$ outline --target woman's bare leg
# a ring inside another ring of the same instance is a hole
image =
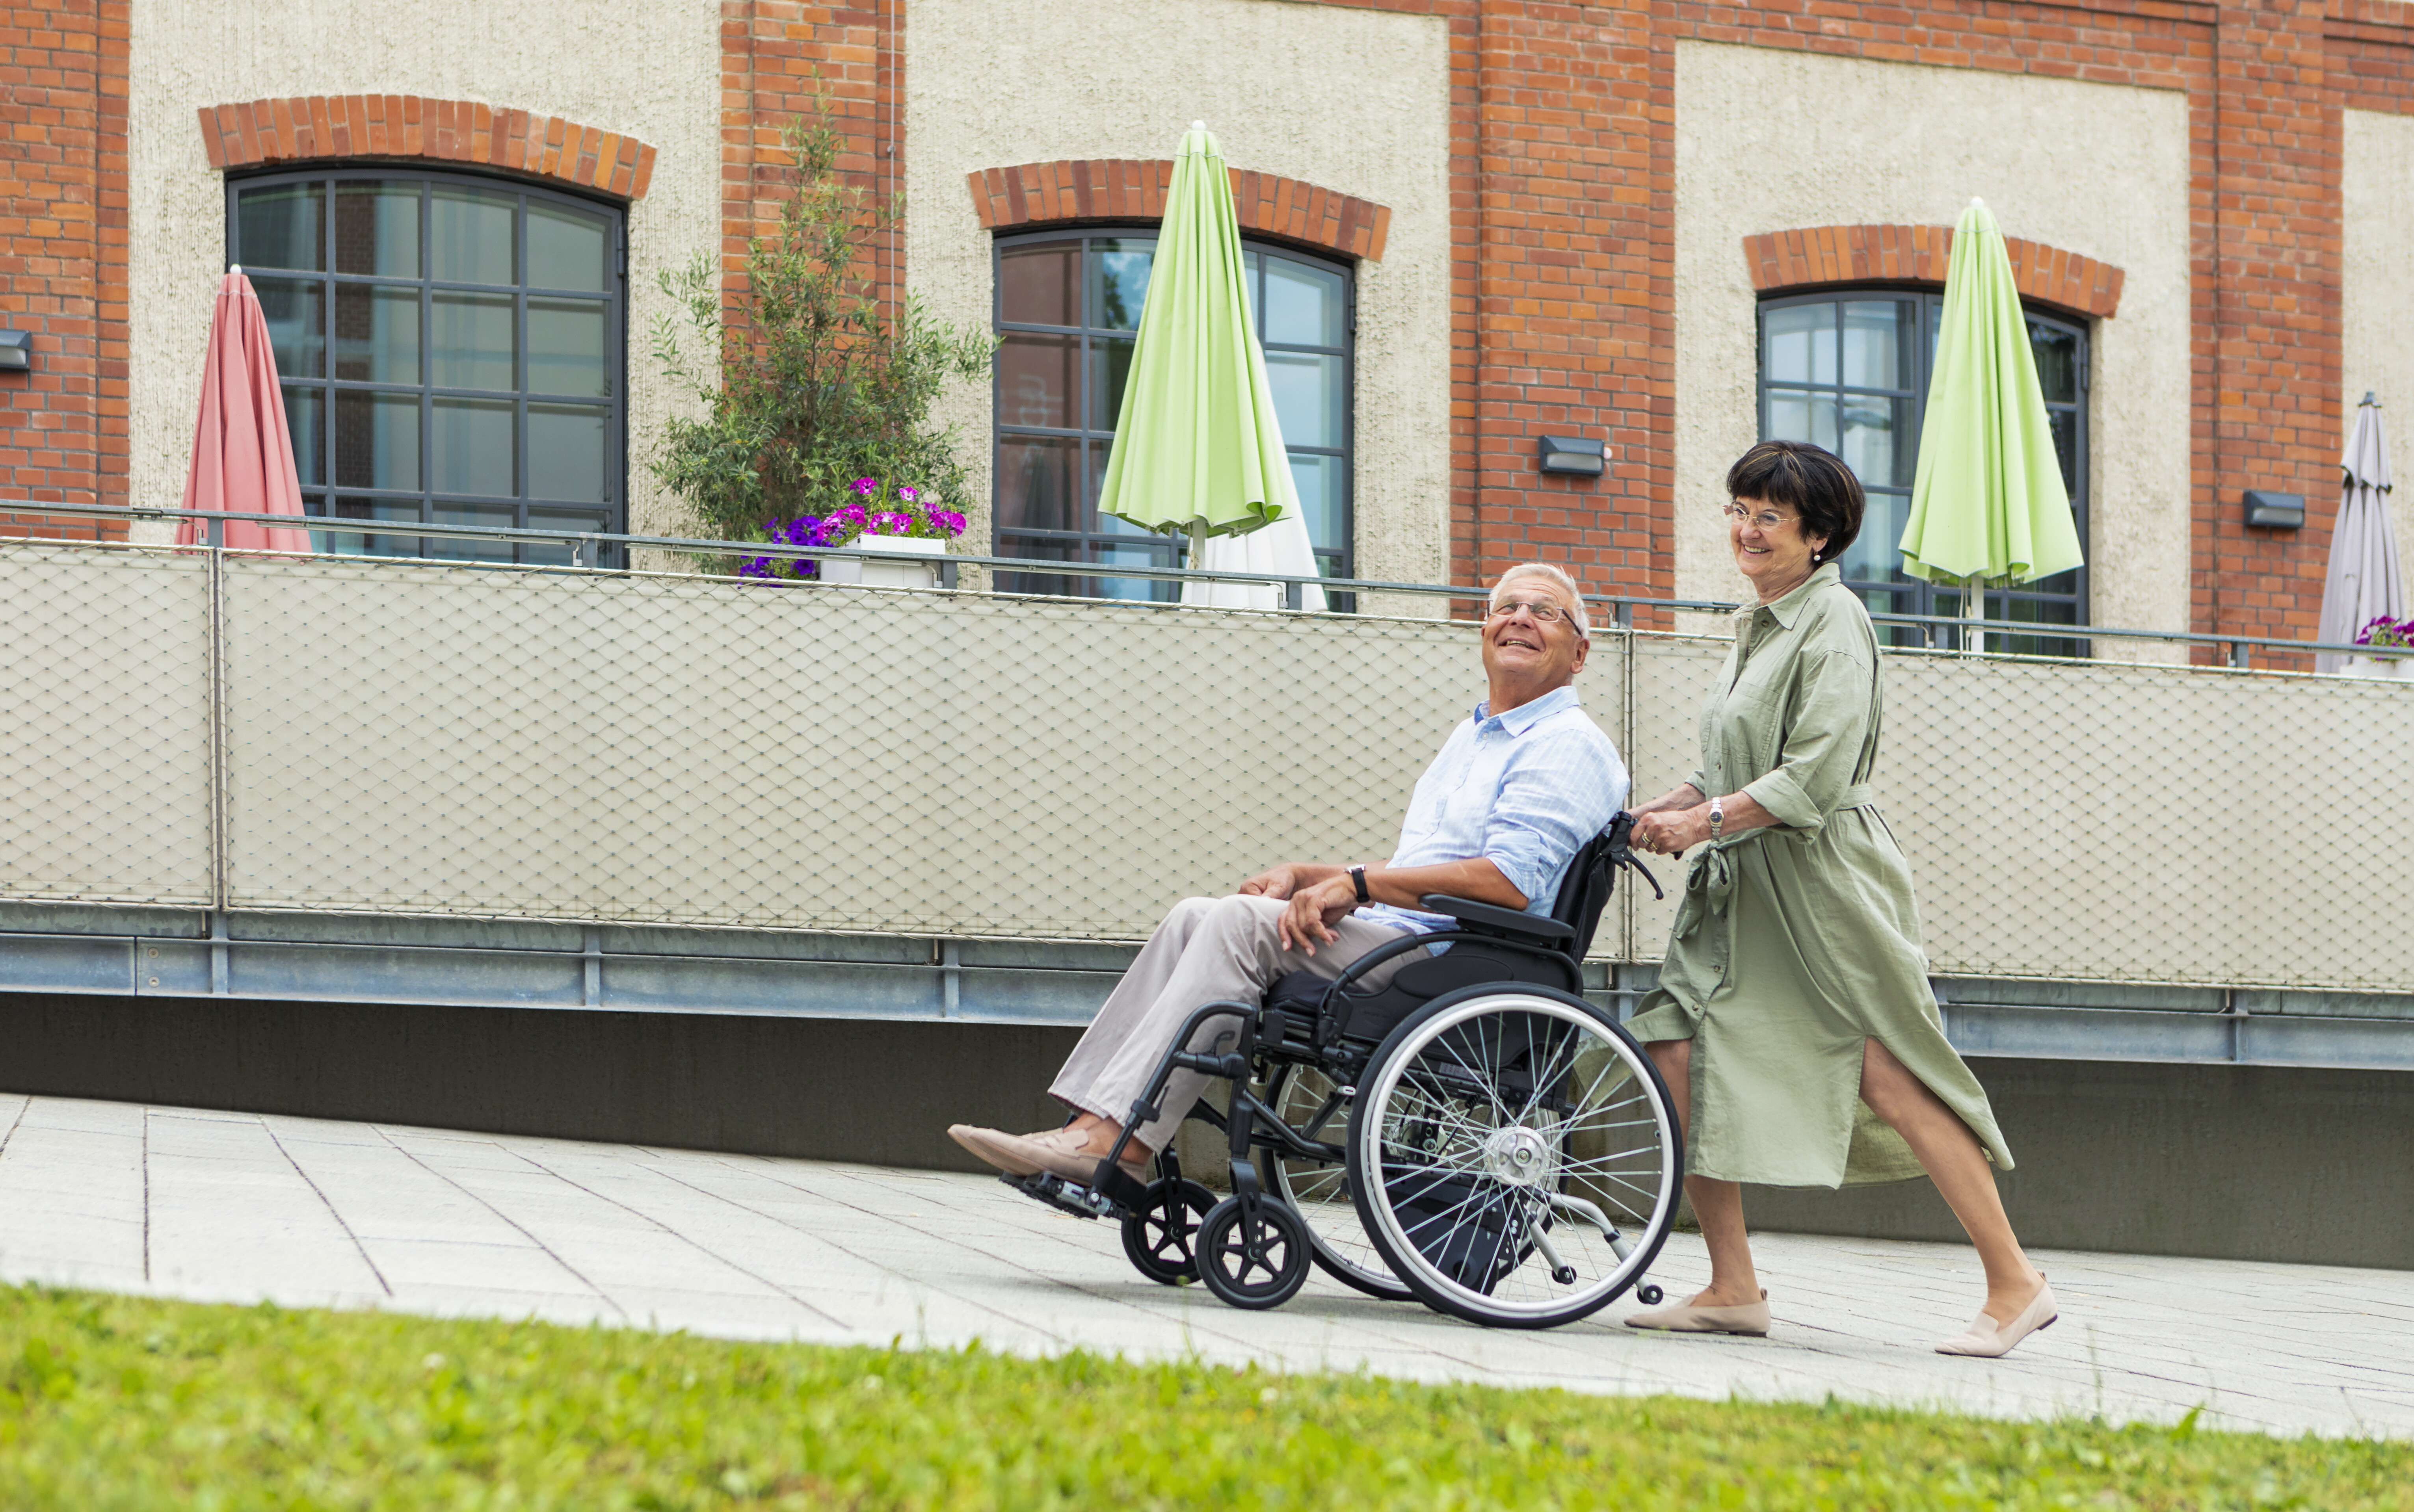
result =
[[[1736,1182],[1688,1175],[1684,1185],[1711,1259],[1712,1277],[1708,1287],[1690,1300],[1694,1306],[1739,1306],[1758,1302],[1762,1295],[1751,1259],[1740,1199],[1740,1185]],[[1691,1040],[1656,1041],[1644,1046],[1667,1085],[1680,1130],[1689,1126]]]
[[[2034,1297],[2044,1282],[2015,1238],[1982,1146],[1965,1123],[1875,1038],[1866,1040],[1860,1096],[1877,1116],[1904,1138],[1969,1236],[1982,1261],[1989,1289],[1984,1312],[2000,1325],[2010,1320]]]

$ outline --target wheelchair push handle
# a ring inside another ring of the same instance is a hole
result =
[[[1631,836],[1637,818],[1632,813],[1621,809],[1614,817],[1605,834],[1608,841],[1607,860],[1612,867],[1627,867],[1636,872],[1653,888],[1655,898],[1664,900],[1664,891],[1654,876],[1634,854],[1631,848]]]

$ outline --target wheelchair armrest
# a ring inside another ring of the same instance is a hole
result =
[[[1530,914],[1468,899],[1440,895],[1424,895],[1419,902],[1425,911],[1449,915],[1470,926],[1525,937],[1547,944],[1573,939],[1575,931],[1570,925],[1552,918]]]

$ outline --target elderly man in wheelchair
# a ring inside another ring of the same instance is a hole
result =
[[[1167,1283],[1199,1279],[1233,1306],[1275,1307],[1298,1292],[1312,1261],[1352,1287],[1493,1325],[1544,1327],[1588,1314],[1640,1281],[1673,1221],[1682,1161],[1678,1127],[1659,1075],[1610,1014],[1582,997],[1581,960],[1626,852],[1628,775],[1612,742],[1581,708],[1573,683],[1589,652],[1589,625],[1577,586],[1558,568],[1528,563],[1507,571],[1493,588],[1481,639],[1488,697],[1453,732],[1420,780],[1388,861],[1276,865],[1221,898],[1191,897],[1173,907],[1120,981],[1049,1090],[1075,1113],[1064,1127],[1026,1135],[956,1124],[949,1135],[1026,1193],[1080,1216],[1120,1218],[1127,1254],[1143,1273]],[[1222,1200],[1180,1172],[1172,1133],[1186,1116],[1221,1128],[1229,1138],[1231,1195]],[[1225,1109],[1201,1097],[1212,1079],[1230,1085]]]

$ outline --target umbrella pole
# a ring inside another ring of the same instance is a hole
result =
[[[1983,655],[1985,632],[1982,628],[1985,581],[1983,574],[1974,574],[1964,585],[1964,618],[1967,623],[1964,637],[1964,652],[1968,655]]]

